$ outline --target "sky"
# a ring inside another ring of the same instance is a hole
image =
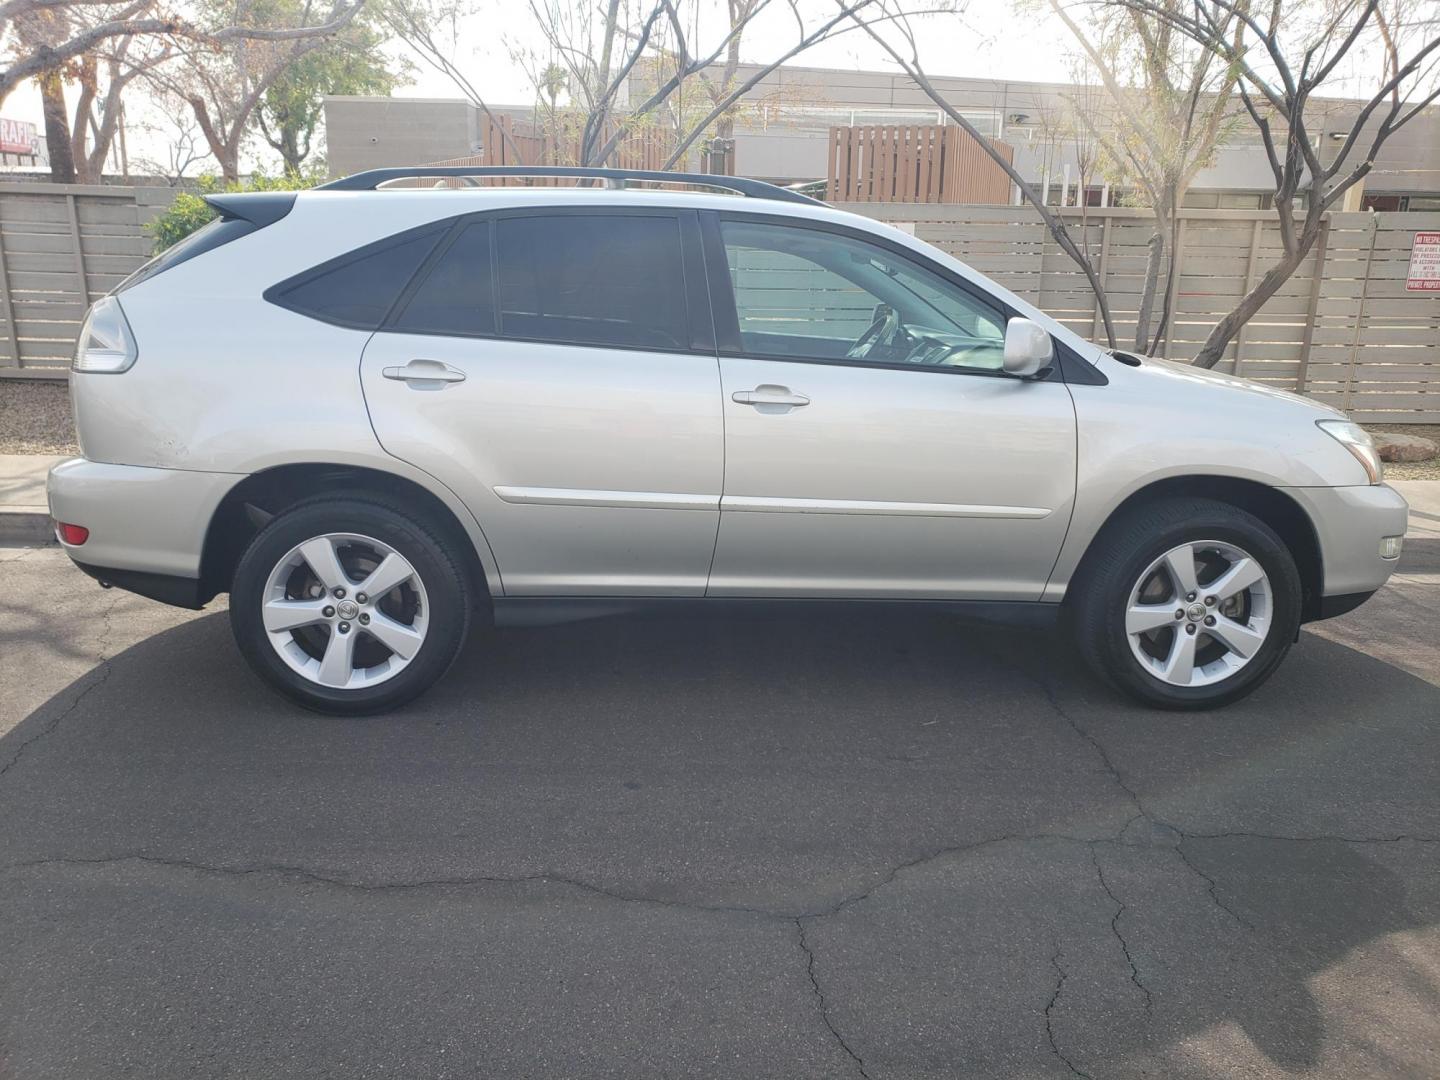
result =
[[[1064,27],[1057,21],[1027,18],[1023,27],[1018,25],[1012,0],[971,0],[962,15],[946,14],[918,18],[915,23],[922,45],[922,63],[929,74],[1041,81],[1066,81],[1068,69],[1066,54],[1071,45]],[[540,41],[526,0],[508,0],[493,4],[494,12],[471,27],[466,44],[475,62],[477,88],[496,104],[528,104],[534,93],[508,57],[507,42]],[[811,48],[793,61],[796,65],[871,70],[898,70],[884,51],[857,28]],[[797,31],[785,3],[776,3],[749,27],[741,44],[745,61],[767,62],[793,45]],[[433,72],[421,72],[415,84],[396,92],[405,96],[454,97],[456,92],[446,76]],[[698,41],[715,46],[724,30],[717,26],[704,29]],[[828,10],[828,4],[811,2],[807,9],[816,14]]]

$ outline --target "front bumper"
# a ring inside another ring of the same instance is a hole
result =
[[[1401,495],[1388,486],[1381,485],[1330,487],[1299,487],[1282,489],[1302,506],[1314,526],[1319,544],[1323,570],[1322,597],[1328,599],[1371,594],[1385,583],[1398,566],[1399,558],[1383,558],[1379,552],[1382,539],[1406,534],[1409,506]]]
[[[72,559],[94,575],[126,588],[129,581],[156,577],[199,581],[207,528],[225,495],[243,476],[234,474],[116,465],[75,458],[56,465],[48,475],[47,490],[50,512],[56,520],[86,527],[90,533],[83,545],[62,544]]]

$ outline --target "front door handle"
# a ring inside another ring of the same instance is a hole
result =
[[[810,404],[810,398],[802,394],[792,392],[788,387],[772,384],[763,384],[752,390],[734,392],[731,396],[732,402],[759,407],[770,406],[777,406],[785,408],[798,408]]]
[[[382,369],[383,378],[405,382],[410,388],[420,390],[435,390],[442,389],[448,384],[462,382],[467,378],[464,373],[441,362],[427,359],[415,359],[403,366],[389,366]]]

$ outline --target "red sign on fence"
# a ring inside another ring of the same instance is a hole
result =
[[[36,134],[36,126],[29,122],[0,118],[0,152],[27,155],[33,154],[35,150]]]
[[[1440,232],[1417,232],[1414,237],[1406,284],[1407,291],[1430,292],[1440,293]]]

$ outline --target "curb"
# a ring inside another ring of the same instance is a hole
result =
[[[57,543],[48,511],[39,508],[21,507],[12,508],[0,507],[0,543],[7,544],[45,545]]]

